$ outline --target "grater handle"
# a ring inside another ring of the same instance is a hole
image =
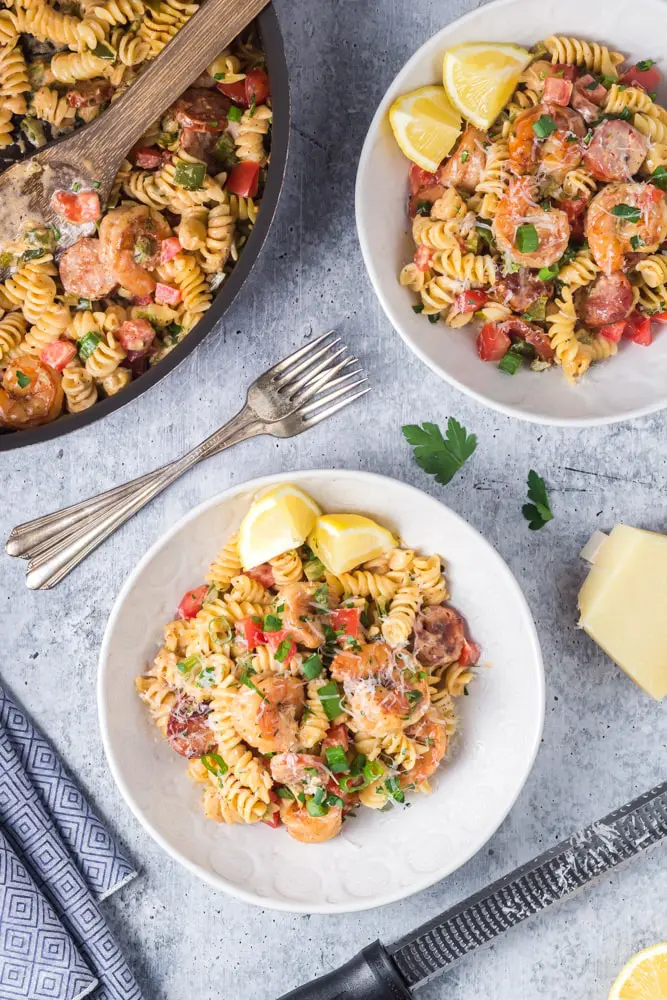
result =
[[[376,941],[340,968],[286,994],[279,1000],[412,1000],[412,994],[380,941]]]

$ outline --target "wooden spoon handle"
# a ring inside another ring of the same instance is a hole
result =
[[[268,4],[269,0],[205,0],[201,8],[184,26],[120,99],[111,105],[103,115],[82,133],[85,137],[85,155],[95,166],[105,164],[112,160],[117,162],[128,152],[150,125],[203,71],[220,51],[226,47],[252,20]]]

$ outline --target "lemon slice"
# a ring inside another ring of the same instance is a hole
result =
[[[478,128],[485,130],[491,126],[511,97],[523,71],[535,56],[517,45],[500,43],[465,43],[447,50],[444,55],[443,78],[445,89],[452,104],[469,121]]]
[[[282,484],[270,490],[254,501],[239,527],[239,554],[244,571],[257,566],[291,549],[302,545],[311,531],[321,511],[315,502],[302,490],[292,484]]]
[[[667,941],[643,950],[633,956],[623,969],[611,989],[608,1000],[663,1000],[667,995]]]
[[[454,145],[461,131],[461,116],[450,104],[442,87],[431,85],[404,95],[397,99],[390,109],[389,118],[396,140],[402,151],[408,158],[429,172],[435,172]]]
[[[366,561],[376,558],[395,547],[397,543],[393,535],[374,521],[361,515],[353,514],[332,514],[319,517],[308,539],[309,545],[328,570],[335,575],[348,572]]]

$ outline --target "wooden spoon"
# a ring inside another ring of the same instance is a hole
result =
[[[72,225],[54,212],[50,205],[53,193],[58,190],[70,191],[75,183],[85,190],[96,189],[103,204],[107,201],[115,176],[125,156],[145,131],[202,72],[212,61],[249,23],[268,4],[269,0],[204,0],[202,6],[124,94],[92,123],[36,152],[0,175],[0,246],[18,237],[27,223],[55,225],[60,232],[58,250],[64,249],[80,238],[94,231],[94,224]]]

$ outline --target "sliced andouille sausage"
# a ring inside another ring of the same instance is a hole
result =
[[[527,312],[537,300],[544,297],[550,297],[552,292],[552,284],[543,281],[527,268],[521,268],[518,272],[512,273],[497,281],[491,290],[492,297],[497,300],[509,306],[514,312],[521,313]]]
[[[629,280],[623,272],[618,271],[608,275],[600,275],[587,292],[582,309],[583,319],[586,326],[600,327],[618,322],[627,318],[633,307],[633,291]]]
[[[639,170],[646,157],[649,146],[649,139],[626,121],[618,119],[607,119],[594,130],[593,138],[584,153],[584,164],[597,180],[608,182],[630,180]]]
[[[181,130],[179,141],[181,149],[198,159],[206,163],[209,169],[219,173],[223,168],[223,164],[218,160],[213,151],[218,137],[216,133],[202,131],[189,127],[185,127]]]
[[[173,106],[174,113],[180,125],[204,132],[223,132],[227,126],[227,116],[231,101],[217,89],[210,89],[199,87],[191,87],[186,90]]]
[[[512,317],[497,324],[499,331],[506,333],[510,337],[518,337],[533,347],[538,357],[542,360],[549,361],[553,359],[554,352],[549,339],[545,332],[537,325],[517,317]]]
[[[216,737],[210,727],[208,717],[210,710],[209,705],[199,704],[186,697],[181,697],[175,704],[170,714],[167,726],[167,738],[172,748],[181,755],[188,758],[199,758],[214,751],[217,745]]]
[[[60,277],[66,291],[84,298],[97,299],[110,293],[117,285],[116,279],[102,263],[100,255],[100,240],[86,237],[79,240],[64,252],[59,262]]]
[[[465,638],[465,632],[463,620],[455,610],[443,605],[427,607],[417,615],[415,626],[414,651],[416,657],[422,664],[429,665],[439,663],[455,662],[459,657],[463,649]]]
[[[113,88],[110,82],[103,79],[90,80],[77,82],[75,86],[68,90],[66,95],[68,105],[77,109],[100,105],[110,100],[113,92]]]
[[[152,343],[157,332],[149,321],[143,318],[138,319],[128,320],[122,323],[117,332],[116,337],[126,352],[145,352]]]
[[[439,179],[445,186],[452,186],[471,194],[474,192],[481,179],[486,164],[485,135],[473,126],[468,124],[455,149],[439,171]]]
[[[246,575],[250,577],[261,584],[266,588],[272,587],[275,583],[275,579],[273,567],[268,563],[263,563],[246,571]]]

